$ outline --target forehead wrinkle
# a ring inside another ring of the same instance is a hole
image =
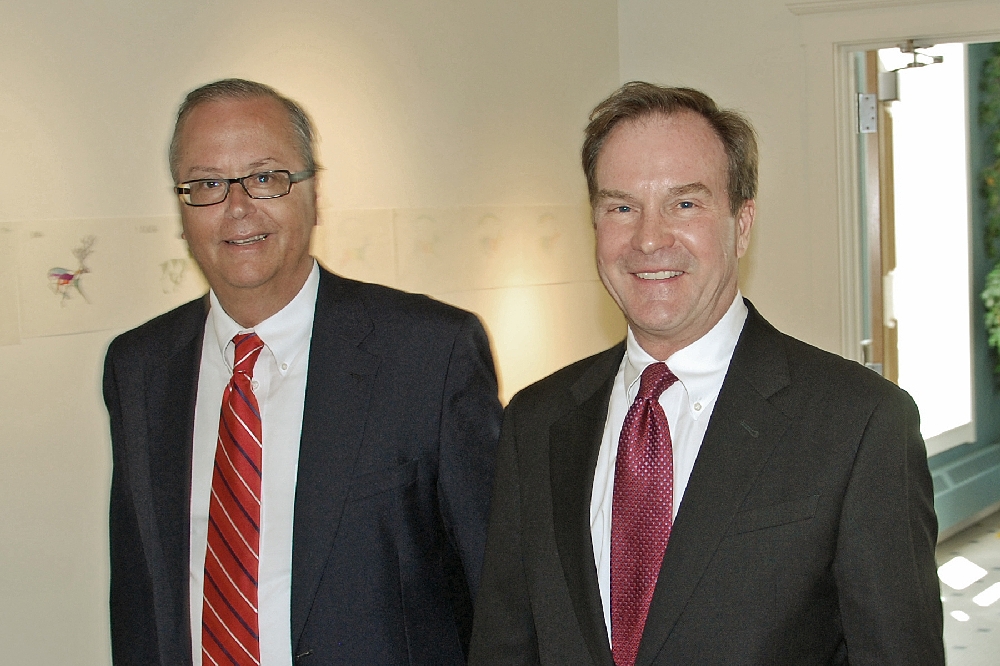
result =
[[[690,194],[702,194],[713,195],[711,189],[700,181],[670,188],[667,190],[667,194],[673,197],[682,196]],[[624,191],[615,189],[600,189],[597,193],[597,199],[621,199],[631,201],[638,201],[637,196]]]
[[[211,176],[223,176],[223,170],[215,167],[195,165],[187,169],[187,174],[201,173]],[[270,165],[278,161],[272,157],[267,157],[255,161],[247,165],[248,173],[243,175],[252,175],[259,168]],[[241,176],[232,176],[236,178]]]

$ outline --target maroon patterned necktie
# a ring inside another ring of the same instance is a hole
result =
[[[264,345],[256,333],[235,335],[235,359],[233,375],[223,395],[218,439],[212,480],[205,568],[202,625],[202,653],[204,666],[260,664],[258,620],[258,586],[262,449],[261,420],[257,401],[252,390],[253,367]]]
[[[612,516],[611,579],[612,650],[616,666],[634,666],[648,611],[672,525],[673,465],[672,442],[666,417],[657,399],[677,378],[664,363],[654,363],[643,370],[639,391],[625,418],[620,436],[615,469]]]

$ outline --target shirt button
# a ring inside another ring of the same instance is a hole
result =
[[[281,370],[283,371],[287,371],[288,367],[288,364],[286,363],[282,363],[281,366]]]
[[[702,406],[700,402],[699,403],[695,403],[693,407],[695,411],[700,411],[702,408]]]
[[[253,380],[252,383],[252,389],[256,391],[259,387],[259,383],[257,380]]]

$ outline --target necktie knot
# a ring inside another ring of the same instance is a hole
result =
[[[238,334],[232,339],[235,347],[234,356],[234,373],[241,373],[252,379],[254,366],[259,355],[264,346],[263,342],[255,332],[243,334]]]
[[[640,387],[636,398],[649,399],[658,399],[660,395],[679,379],[676,376],[663,362],[659,362],[648,365],[641,375]]]

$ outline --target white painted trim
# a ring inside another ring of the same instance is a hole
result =
[[[962,425],[924,440],[928,456],[932,456],[959,445],[976,441],[976,435],[973,422],[969,422]]]
[[[805,15],[822,13],[847,12],[851,11],[932,4],[939,4],[945,2],[963,2],[967,0],[806,0],[798,2],[787,2],[786,6],[790,12],[796,15]]]
[[[843,356],[863,363],[861,345],[863,320],[861,298],[861,241],[858,217],[860,203],[858,158],[855,125],[857,121],[854,102],[854,75],[851,53],[858,51],[857,46],[838,44],[835,49],[834,68],[837,176],[840,275],[841,279],[841,352]]]

